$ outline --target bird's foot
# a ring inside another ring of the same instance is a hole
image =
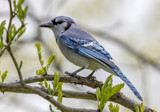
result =
[[[78,76],[75,72],[71,73],[67,71],[64,73],[66,74],[76,78],[80,78],[80,76]]]
[[[74,73],[71,73],[67,71],[64,73],[71,76],[75,76],[77,74],[73,72]]]
[[[90,80],[94,80],[92,81],[96,80],[96,77],[95,77],[91,75],[90,75],[85,78],[88,78]]]

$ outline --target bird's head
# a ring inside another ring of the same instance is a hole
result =
[[[44,27],[52,29],[56,37],[60,34],[67,30],[71,27],[72,24],[76,24],[75,23],[71,18],[63,16],[58,16],[54,18],[50,21],[46,23],[40,25],[40,27]]]

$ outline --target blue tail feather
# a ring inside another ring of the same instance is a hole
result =
[[[113,72],[123,80],[128,86],[132,91],[138,98],[138,100],[139,98],[142,102],[143,100],[141,96],[134,86],[132,84],[122,72],[118,69],[112,68]]]

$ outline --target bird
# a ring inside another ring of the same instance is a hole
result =
[[[92,73],[87,77],[90,77],[91,78],[95,71],[99,69],[103,69],[105,71],[113,74],[121,78],[128,86],[139,100],[143,101],[142,97],[141,96],[137,90],[124,74],[122,72],[118,66],[116,65],[111,56],[105,49],[95,38],[85,31],[80,28],[70,17],[64,16],[58,16],[48,21],[50,22],[43,23],[39,26],[41,27],[48,28],[52,30],[53,32],[58,46],[63,55],[72,63],[80,67],[82,67],[72,73],[66,72],[66,73],[71,75],[75,75],[79,72],[85,69],[93,70],[92,71]]]

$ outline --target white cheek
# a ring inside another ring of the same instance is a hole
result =
[[[61,23],[63,24],[58,24],[54,26],[54,30],[53,30],[55,34],[56,37],[61,33],[65,31],[65,27],[67,26],[67,23]]]

